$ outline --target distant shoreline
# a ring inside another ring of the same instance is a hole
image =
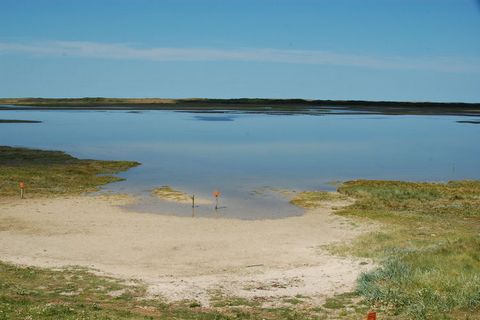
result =
[[[480,116],[480,103],[442,102],[417,102],[383,101],[339,100],[274,99],[253,99],[248,98],[232,99],[209,99],[195,98],[189,99],[131,98],[1,98],[0,103],[0,110],[50,110],[167,110],[200,112],[204,111],[211,112],[215,111],[222,112],[236,111],[260,113],[289,114],[362,114],[367,113],[372,114],[411,115],[451,115]]]
[[[42,123],[42,121],[34,120],[27,120],[9,119],[0,119],[0,123]]]

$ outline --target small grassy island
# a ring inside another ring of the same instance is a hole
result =
[[[60,151],[48,151],[4,146],[0,146],[0,196],[15,196],[19,194],[19,181],[25,182],[28,197],[49,196],[56,195],[79,194],[98,190],[98,186],[121,180],[121,178],[111,175],[139,165],[139,162],[127,161],[107,161],[78,159]]]

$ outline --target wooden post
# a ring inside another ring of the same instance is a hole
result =
[[[192,200],[192,208],[196,207],[195,206],[195,195],[193,194],[191,198]]]
[[[20,190],[20,195],[21,199],[24,199],[24,194],[25,184],[22,180],[19,184]]]
[[[212,192],[212,194],[215,198],[215,210],[218,210],[218,199],[221,193],[217,190],[216,190]]]

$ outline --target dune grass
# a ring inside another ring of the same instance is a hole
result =
[[[27,197],[78,194],[98,190],[99,186],[112,182],[121,180],[121,178],[111,175],[138,165],[140,163],[129,161],[107,161],[78,159],[60,151],[48,151],[0,146],[0,196],[17,196],[19,192],[19,181],[25,182]]]
[[[480,319],[480,181],[458,181],[446,183],[421,183],[390,181],[373,181],[359,180],[344,183],[339,189],[339,193],[358,199],[355,204],[342,210],[338,214],[363,220],[372,220],[381,224],[381,229],[360,237],[352,244],[336,245],[330,249],[335,253],[369,257],[377,260],[381,264],[379,269],[362,275],[358,282],[358,291],[369,303],[385,310],[390,314],[403,316],[407,319]]]

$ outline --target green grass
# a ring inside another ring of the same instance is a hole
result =
[[[337,213],[342,215],[380,223],[380,230],[360,237],[351,245],[338,245],[331,248],[335,254],[351,254],[375,259],[381,264],[378,269],[363,275],[358,281],[358,292],[371,304],[388,310],[390,314],[403,316],[409,319],[480,319],[480,181],[460,181],[445,183],[416,183],[393,181],[373,181],[359,180],[344,183],[339,189],[340,193],[357,199],[357,203]]]
[[[26,197],[77,194],[98,190],[99,186],[112,182],[121,180],[121,178],[111,175],[138,165],[140,163],[129,161],[106,161],[78,159],[59,151],[48,151],[0,146],[0,196],[17,196],[19,192],[19,182],[24,180],[26,187]]]
[[[369,306],[365,302],[361,300],[361,298],[358,293],[352,292],[347,293],[339,294],[332,297],[327,298],[325,304],[324,302],[323,308],[337,311],[337,313],[348,313],[353,314],[351,313],[362,315],[366,315],[369,310]]]
[[[258,301],[246,299],[246,298],[231,296],[226,296],[220,292],[218,291],[212,293],[211,298],[211,302],[214,307],[234,307],[241,306],[256,307],[260,305]]]
[[[140,284],[134,285],[126,285],[115,279],[106,277],[100,277],[92,274],[83,269],[68,269],[56,271],[46,269],[18,267],[0,262],[0,319],[160,319],[231,319],[214,310],[206,311],[197,305],[190,303],[166,304],[160,298],[145,299],[145,287]]]

